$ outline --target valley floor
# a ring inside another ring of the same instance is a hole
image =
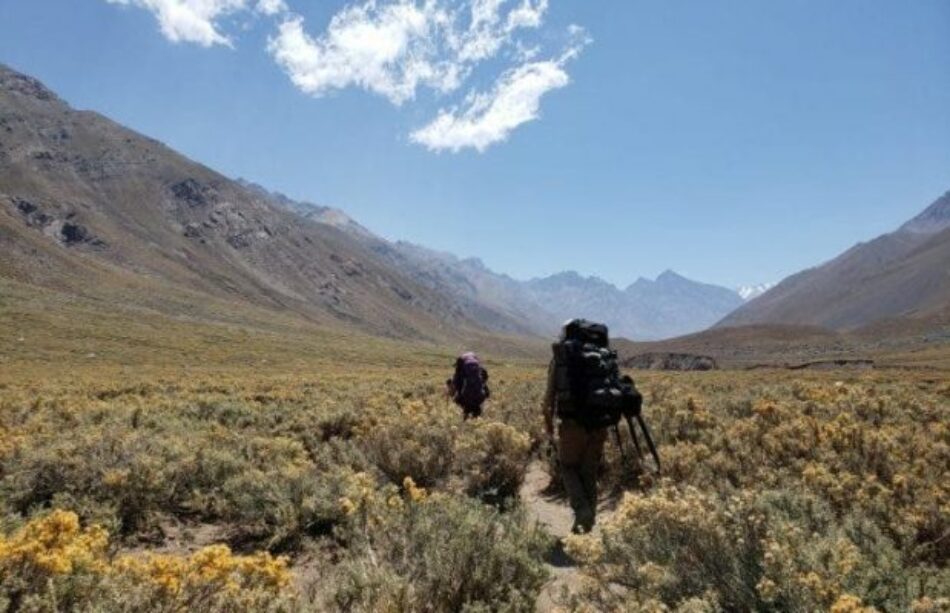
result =
[[[344,363],[321,357],[309,364],[259,358],[252,364],[122,366],[79,357],[63,362],[18,359],[5,362],[0,373],[0,529],[0,602],[38,610],[77,608],[165,610],[460,610],[755,610],[946,610],[950,596],[947,540],[950,529],[950,381],[940,374],[902,370],[809,372],[776,370],[671,374],[634,373],[646,399],[646,412],[664,460],[662,479],[638,481],[609,444],[603,473],[604,516],[593,536],[566,537],[567,504],[550,489],[538,405],[545,375],[541,363],[489,360],[494,394],[483,420],[464,423],[440,392],[452,355],[445,351],[398,366],[369,356]],[[557,536],[568,553],[558,555]]]

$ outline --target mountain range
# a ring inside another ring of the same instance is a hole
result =
[[[733,291],[693,283],[669,272],[654,282],[641,280],[623,292],[608,283],[570,273],[524,283],[490,271],[476,259],[464,259],[403,242],[389,242],[371,233],[340,210],[293,200],[243,180],[232,180],[94,112],[74,110],[39,81],[5,67],[0,69],[0,243],[3,249],[0,277],[87,298],[200,319],[225,320],[234,317],[236,303],[260,320],[269,312],[289,313],[321,325],[351,327],[376,335],[423,340],[470,338],[472,333],[550,335],[567,316],[581,315],[606,320],[621,333],[646,338],[702,329],[742,302]]]
[[[458,302],[483,325],[496,330],[511,332],[527,332],[547,336],[555,333],[562,322],[575,316],[606,322],[614,335],[643,340],[667,338],[705,329],[742,304],[744,300],[737,291],[688,279],[670,270],[665,271],[654,280],[641,278],[623,290],[595,276],[586,276],[570,271],[524,281],[490,270],[477,258],[463,258],[403,241],[390,242],[374,234],[338,209],[294,200],[245,180],[239,181],[274,203],[307,218],[331,225],[347,232],[395,268],[415,281]]]
[[[484,339],[549,338],[566,318],[585,317],[608,323],[614,335],[639,340],[661,339],[718,327],[766,324],[803,325],[845,330],[896,318],[942,318],[950,301],[950,193],[895,231],[854,247],[828,263],[789,277],[774,287],[756,286],[734,290],[694,281],[668,270],[652,280],[642,278],[622,289],[599,278],[568,272],[522,281],[491,270],[480,261],[377,236],[339,209],[298,201],[247,181],[230,179],[94,112],[75,110],[37,80],[0,65],[0,284],[11,296],[26,287],[54,293],[63,305],[75,300],[129,313],[155,313],[178,320],[269,326],[279,319],[288,326],[307,325],[417,341],[468,344]]]
[[[481,328],[458,304],[402,275],[347,232],[327,223],[314,222],[275,204],[246,187],[184,157],[155,140],[137,134],[93,112],[74,110],[34,78],[0,67],[0,243],[4,257],[0,263],[0,277],[85,298],[210,321],[228,321],[240,315],[266,322],[275,313],[290,313],[303,320],[322,325],[355,328],[376,335],[415,339],[440,339]]]

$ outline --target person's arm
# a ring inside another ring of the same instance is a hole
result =
[[[542,402],[545,431],[548,436],[553,438],[554,434],[554,420],[555,382],[556,370],[553,358],[548,367],[546,388]]]

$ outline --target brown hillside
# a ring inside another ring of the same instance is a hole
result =
[[[382,261],[371,249],[339,229],[301,217],[250,189],[184,157],[156,141],[140,135],[94,113],[74,110],[37,81],[0,65],[0,275],[18,281],[103,302],[103,307],[121,303],[177,316],[225,322],[249,310],[292,313],[306,321],[398,338],[437,340],[478,335],[480,326],[451,298],[418,283]]]
[[[924,317],[940,311],[950,304],[950,192],[934,203],[920,215],[897,231],[855,246],[838,257],[818,267],[795,274],[764,294],[736,310],[717,325],[722,327],[765,323],[821,326],[841,330],[849,330],[887,318]]]

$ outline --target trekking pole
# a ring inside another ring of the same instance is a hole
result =
[[[624,415],[625,419],[628,426],[628,429],[634,445],[637,455],[642,467],[643,461],[643,454],[642,449],[639,442],[637,434],[631,419],[629,415]]]
[[[623,463],[625,467],[629,468],[628,460],[622,441],[619,429],[619,425],[616,423],[613,427],[613,431],[616,443],[622,459],[622,463]]]
[[[649,449],[655,461],[658,473],[661,470],[660,459],[650,431],[646,423],[641,414],[637,414],[637,419],[642,429]]]
[[[640,413],[636,413],[636,418],[647,444],[649,450],[656,464],[657,472],[661,471],[660,459],[649,429],[645,421]],[[635,442],[637,441],[637,438],[633,424],[630,416],[625,416],[627,423]]]

